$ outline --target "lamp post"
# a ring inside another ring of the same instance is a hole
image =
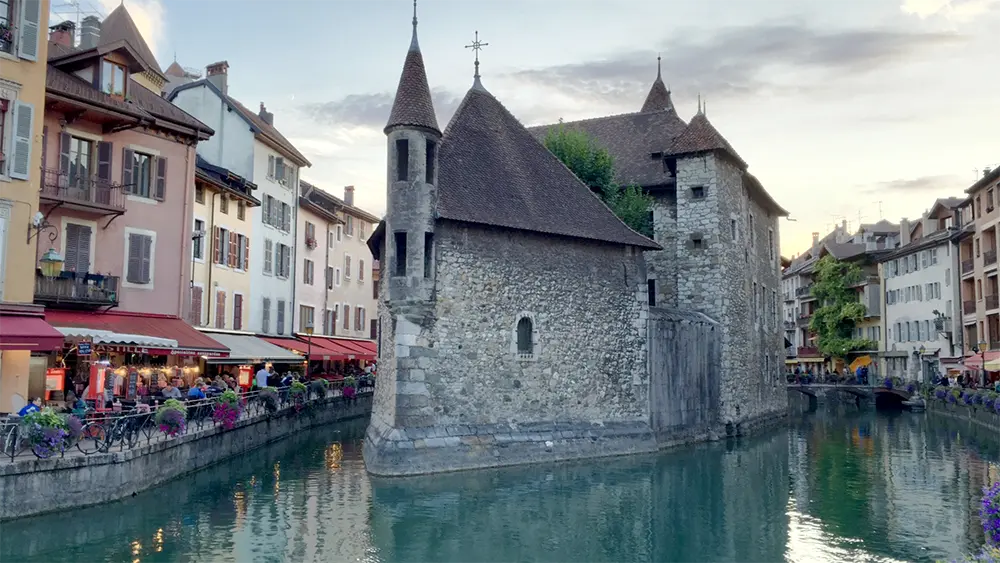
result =
[[[314,331],[314,326],[312,321],[308,321],[305,327],[305,331],[307,335],[307,344],[306,369],[305,377],[308,378],[309,376],[309,357],[311,354],[311,338]]]
[[[54,248],[50,248],[39,260],[40,268],[44,276],[51,279],[58,276],[62,270],[64,263],[64,259]]]

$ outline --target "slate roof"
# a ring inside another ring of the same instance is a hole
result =
[[[312,166],[307,158],[292,145],[274,126],[267,123],[260,118],[258,114],[247,108],[237,100],[228,95],[224,95],[227,101],[232,105],[248,120],[259,130],[262,136],[280,149],[286,152],[288,156],[300,166]]]
[[[838,260],[843,260],[855,257],[864,254],[866,251],[866,245],[854,243],[845,243],[827,242],[824,246],[828,253]]]
[[[971,194],[980,189],[984,188],[987,184],[1000,179],[1000,166],[997,167],[987,173],[968,188],[966,189],[966,193]]]
[[[912,254],[917,251],[936,246],[948,241],[954,234],[956,230],[953,228],[939,230],[906,245],[894,249],[878,257],[878,262],[886,262],[893,259]]]
[[[898,224],[891,223],[890,221],[882,219],[878,222],[873,224],[862,224],[859,230],[862,230],[866,232],[882,234],[894,234],[899,232],[900,228]]]
[[[303,196],[313,203],[325,207],[326,202],[330,202],[337,207],[342,209],[344,212],[372,223],[378,223],[381,219],[359,207],[347,205],[345,201],[338,197],[306,181],[300,180],[300,185]]]
[[[491,94],[478,84],[469,90],[445,131],[439,150],[438,203],[438,218],[635,246],[647,249],[660,249],[659,245],[629,228],[584,184],[550,152]]]
[[[218,188],[228,192],[244,200],[251,206],[260,206],[262,202],[251,193],[257,187],[241,176],[235,174],[225,168],[211,164],[200,155],[196,155],[196,175],[204,180],[213,184]]]
[[[658,61],[657,76],[651,87],[651,88],[640,111],[643,112],[649,112],[663,110],[674,110],[670,92],[667,88],[662,79],[660,66]]]
[[[572,130],[582,131],[594,139],[614,157],[617,181],[622,184],[635,184],[645,187],[655,186],[672,183],[673,179],[661,160],[652,158],[654,152],[667,150],[675,137],[683,131],[686,126],[673,109],[652,112],[632,113],[533,127],[529,130],[539,141],[543,141],[550,130],[563,126]]]
[[[435,132],[440,133],[433,105],[423,60],[417,39],[416,18],[414,18],[411,44],[406,56],[388,121],[384,131],[388,132],[391,128],[400,126],[421,127]]]
[[[724,137],[713,126],[703,112],[698,112],[680,135],[675,138],[669,150],[669,154],[678,156],[719,150],[724,152],[735,159],[744,170],[748,166]]]
[[[136,52],[139,57],[150,69],[153,73],[164,79],[166,78],[151,50],[142,36],[127,10],[122,3],[109,14],[101,24],[101,33],[98,42],[98,46],[112,43],[116,41],[125,40]]]

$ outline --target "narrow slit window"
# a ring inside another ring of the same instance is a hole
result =
[[[434,185],[436,152],[436,143],[431,140],[426,140],[426,164],[425,168],[426,172],[425,183]]]
[[[520,355],[529,355],[533,353],[533,347],[532,340],[533,332],[532,321],[527,317],[523,317],[518,321],[517,328],[517,350]]]
[[[705,186],[695,186],[691,188],[691,194],[693,199],[703,199],[705,196]]]
[[[424,278],[430,278],[432,274],[433,246],[433,233],[427,232],[424,236],[424,273],[423,271]]]
[[[656,306],[656,279],[648,279],[647,282],[647,286],[648,302],[649,306]]]
[[[396,181],[408,181],[408,160],[409,156],[408,145],[408,140],[404,139],[398,139],[396,142],[396,158],[397,162],[396,177]]]
[[[394,232],[395,256],[394,276],[406,276],[406,232]]]

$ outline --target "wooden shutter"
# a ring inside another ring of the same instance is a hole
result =
[[[203,288],[199,286],[192,287],[191,302],[191,321],[193,325],[198,326],[202,325],[201,324],[202,300]]]
[[[97,143],[97,179],[106,182],[110,183],[111,177],[113,154],[113,143],[102,141]]]
[[[90,249],[92,234],[92,230],[90,226],[71,224],[67,224],[67,234],[72,226],[75,233],[74,237],[76,241],[76,254],[75,271],[79,274],[88,273],[90,270],[91,262]],[[67,242],[67,250],[69,247],[70,243],[68,237]]]
[[[33,61],[37,60],[39,46],[40,24],[42,16],[40,0],[23,0],[21,3],[21,13],[19,33],[20,37],[18,43],[18,56],[23,59]]]
[[[10,177],[28,181],[30,168],[33,133],[34,110],[32,105],[18,100],[14,103],[13,126],[13,136],[12,157],[9,172]],[[37,42],[37,22],[36,24],[36,44]],[[38,4],[36,0],[36,12]]]
[[[79,250],[79,225],[70,223],[66,225],[65,234],[65,247],[64,270],[69,271],[76,271],[79,258],[78,248]]]
[[[283,275],[289,278],[290,274],[291,256],[290,247],[282,245],[284,255],[283,256]]]
[[[225,328],[225,306],[226,294],[222,291],[217,291],[216,308],[216,313],[215,326],[220,329]]]
[[[345,304],[344,306],[343,319],[343,328],[349,331],[350,327],[350,306]]]
[[[63,176],[69,176],[70,168],[71,134],[62,131],[59,135],[59,151],[60,156],[59,161],[59,173]]]
[[[43,124],[42,135],[42,168],[44,171],[47,167],[47,150],[48,130],[48,126]],[[43,180],[44,183],[44,177]]]
[[[140,235],[140,239],[142,246],[142,283],[151,283],[152,240],[152,236]]]
[[[213,251],[213,263],[217,264],[221,264],[221,232],[220,228],[216,226],[217,227],[213,227],[214,242]]]
[[[249,271],[249,240],[250,240],[248,236],[244,236],[243,239],[243,268],[245,271]]]
[[[355,319],[354,320],[355,330],[359,330],[360,326],[360,313],[361,311],[360,307],[355,307],[354,311],[354,315]]]
[[[359,262],[358,277],[359,281],[364,281],[364,260],[359,260]]]
[[[228,242],[229,246],[227,263],[231,267],[236,267],[238,262],[237,241],[237,234],[231,231],[228,234]]]
[[[167,158],[157,157],[156,160],[156,171],[155,184],[154,199],[161,201],[165,199],[167,164]]]
[[[127,193],[136,193],[133,176],[134,153],[135,152],[128,148],[124,148],[123,153],[123,159],[122,180],[123,190]]]
[[[270,318],[270,298],[263,298],[262,317],[262,325],[261,330],[265,333],[270,332],[269,324]]]
[[[126,276],[127,281],[131,283],[141,283],[142,252],[141,241],[141,235],[130,233],[128,241],[128,260]]]
[[[242,295],[236,294],[234,297],[234,309],[233,330],[242,330]]]

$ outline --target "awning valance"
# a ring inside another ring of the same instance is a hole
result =
[[[229,364],[251,364],[265,362],[299,362],[303,359],[298,355],[281,346],[276,345],[252,335],[246,335],[208,332],[212,338],[229,348],[230,352],[229,357],[209,359],[208,363]]]
[[[127,347],[127,351],[157,355],[169,354],[187,356],[219,357],[228,355],[228,348],[199,331],[178,317],[165,315],[130,312],[103,312],[48,310],[45,314],[46,321],[50,324],[66,329],[89,329],[136,337],[156,338],[163,342],[176,343],[172,346],[118,343],[97,345],[118,348]]]
[[[145,347],[166,348],[178,348],[177,340],[142,335],[118,333],[105,330],[74,327],[55,327],[60,333],[69,338],[89,340],[95,344],[102,344]]]
[[[63,348],[64,340],[62,334],[46,322],[44,318],[38,315],[0,314],[0,350],[17,350],[46,352]]]
[[[314,344],[318,342],[324,347],[344,357],[335,359],[355,359],[369,361],[375,361],[377,357],[377,345],[374,341],[366,340],[357,340],[314,335],[312,338]],[[304,338],[300,334],[299,339]]]

